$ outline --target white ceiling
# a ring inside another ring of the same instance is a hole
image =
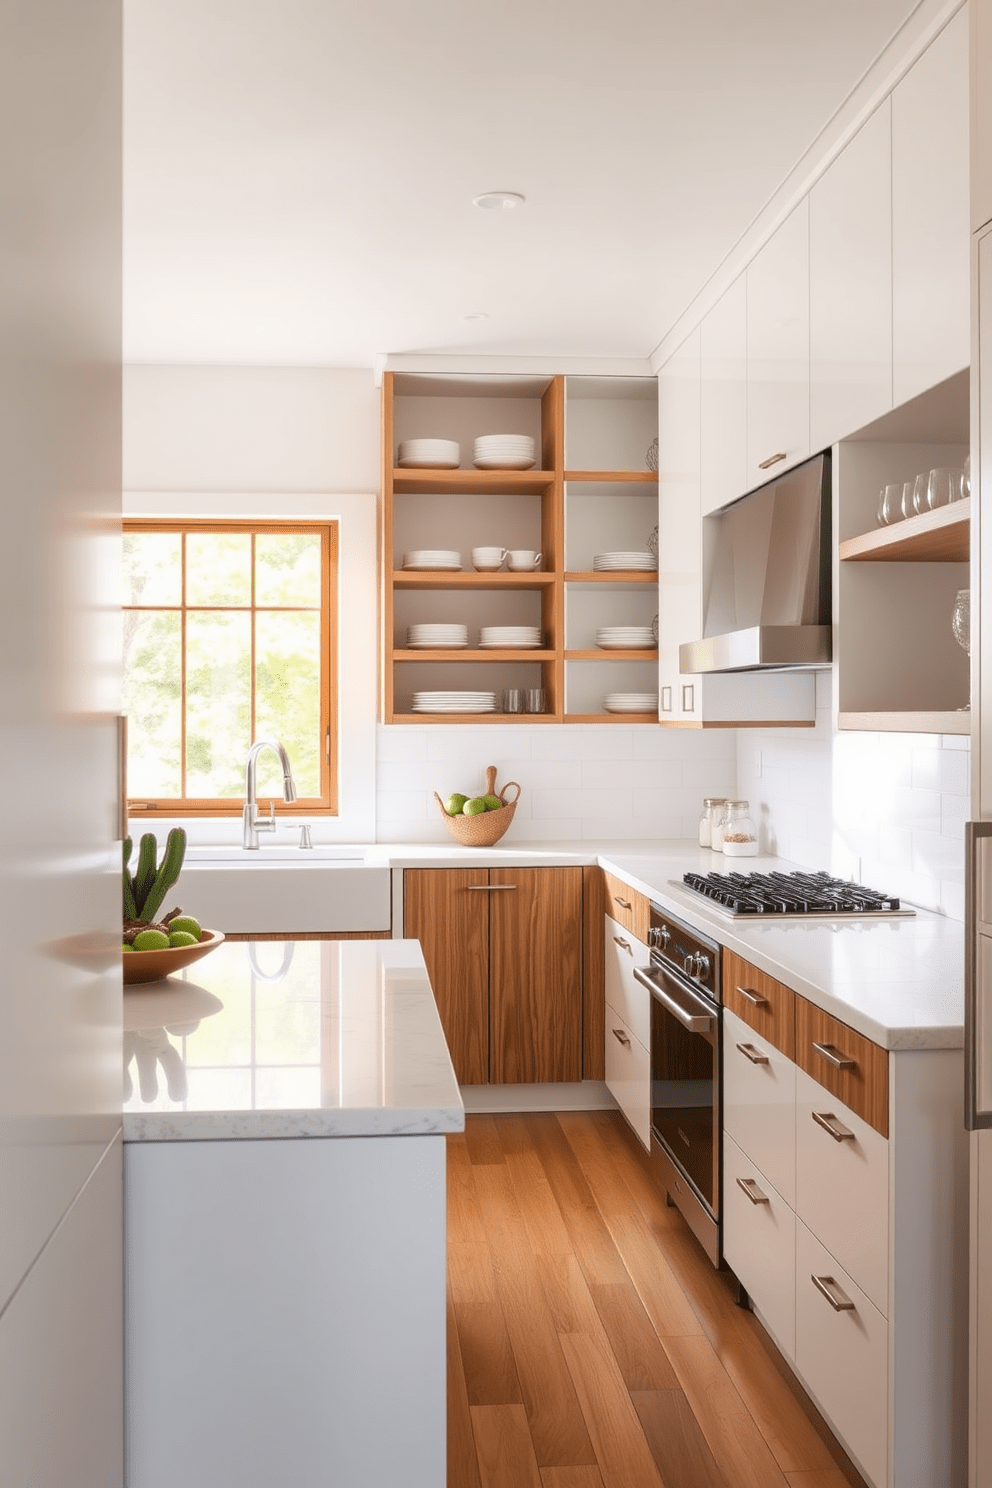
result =
[[[911,11],[913,0],[125,0],[125,359],[136,362],[365,366],[379,353],[412,351],[647,357]],[[513,212],[480,212],[470,198],[491,188],[523,192],[528,204]]]

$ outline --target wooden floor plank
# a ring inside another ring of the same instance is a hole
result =
[[[594,1286],[589,1289],[628,1390],[658,1391],[677,1388],[678,1382],[666,1353],[633,1285],[628,1282],[607,1286]]]
[[[558,1121],[602,1212],[640,1214],[639,1205],[624,1175],[603,1143],[589,1118],[594,1113],[582,1112],[558,1113]]]
[[[556,1120],[539,1116],[527,1118],[527,1125],[546,1176],[587,1281],[597,1284],[612,1284],[626,1279],[626,1272],[576,1158]]]
[[[534,1455],[524,1407],[511,1405],[490,1405],[471,1407],[473,1428],[478,1456],[482,1488],[542,1488],[538,1466]]]
[[[659,1391],[637,1391],[630,1394],[650,1449],[665,1481],[677,1488],[726,1488],[727,1480],[719,1468],[683,1392],[679,1388]]]
[[[474,1182],[474,1170],[466,1145],[454,1147],[449,1144],[447,1163],[447,1219],[449,1239],[456,1242],[485,1243],[487,1239],[479,1211]]]
[[[717,1462],[730,1488],[787,1488],[786,1481],[762,1435],[706,1337],[666,1337],[665,1345],[683,1391]]]
[[[786,1473],[785,1475],[789,1488],[848,1488],[849,1480],[839,1468],[834,1467],[830,1469]]]
[[[597,1466],[584,1466],[582,1467],[546,1468],[541,1470],[542,1488],[603,1488],[603,1481]]]
[[[457,1330],[468,1399],[471,1405],[522,1404],[523,1397],[498,1295],[488,1245],[453,1242],[448,1244],[448,1264]]]
[[[565,1256],[551,1255],[536,1256],[537,1271],[558,1333],[586,1332],[595,1333],[603,1327],[583,1272],[576,1257],[570,1254]]]
[[[505,1157],[522,1152],[531,1152],[532,1146],[527,1129],[524,1113],[506,1113],[499,1116],[496,1121],[499,1140]]]
[[[465,1140],[471,1162],[481,1166],[504,1163],[504,1157],[495,1117],[487,1114],[470,1114],[465,1117]]]
[[[573,1253],[573,1243],[538,1155],[531,1146],[527,1150],[506,1153],[506,1164],[514,1183],[530,1245],[535,1255],[563,1255]]]
[[[661,1338],[702,1334],[702,1326],[643,1216],[620,1213],[609,1216],[606,1222],[613,1240],[654,1328]]]
[[[480,1488],[477,1456],[450,1285],[447,1292],[447,1488]]]
[[[655,1463],[613,1355],[605,1339],[585,1334],[562,1335],[562,1346],[592,1439],[605,1488],[681,1488],[677,1483],[666,1485]]]

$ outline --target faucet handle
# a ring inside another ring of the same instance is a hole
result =
[[[299,848],[312,850],[313,846],[311,838],[311,833],[309,825],[303,824],[300,830],[300,837]]]

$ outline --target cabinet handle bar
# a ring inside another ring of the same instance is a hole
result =
[[[835,1141],[840,1142],[847,1140],[855,1141],[855,1133],[849,1129],[832,1113],[821,1113],[812,1111],[812,1120],[827,1132]]]
[[[613,938],[615,943],[620,947],[632,955],[632,950],[629,942],[621,937],[614,935]]]
[[[499,884],[497,885],[475,885],[467,886],[467,891],[495,892],[502,891],[509,891],[517,889],[516,885]]]
[[[630,1039],[622,1029],[613,1028],[612,1031],[615,1038],[624,1046],[629,1046],[630,1042]]]
[[[614,895],[614,902],[622,908],[629,911],[632,907],[630,902],[618,896]]]
[[[738,985],[735,990],[749,1002],[756,1007],[769,1006],[769,999],[757,993],[751,989]]]
[[[846,1295],[831,1276],[818,1277],[811,1273],[811,1280],[816,1288],[826,1299],[836,1312],[851,1311],[856,1311],[855,1303]]]
[[[737,1178],[736,1183],[753,1205],[770,1204],[769,1197],[760,1190],[754,1178]]]
[[[841,1070],[857,1069],[857,1061],[845,1055],[832,1044],[823,1044],[812,1041],[812,1048],[829,1064],[834,1068]]]
[[[738,1043],[736,1047],[753,1065],[768,1065],[769,1061],[768,1056],[762,1054],[751,1044]]]
[[[782,461],[787,458],[787,452],[778,452],[758,463],[758,469],[765,470]]]

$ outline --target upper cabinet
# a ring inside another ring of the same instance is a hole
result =
[[[750,263],[746,272],[747,352],[747,489],[759,486],[807,458],[810,452],[809,386],[809,205],[803,200]]]
[[[971,228],[975,233],[992,220],[992,0],[970,0],[968,7],[970,22],[970,69],[969,92],[971,107],[970,153],[971,169]]]
[[[741,275],[706,316],[700,325],[700,495],[702,512],[709,513],[736,499],[745,491],[747,483],[747,294],[745,277]]]
[[[892,286],[893,404],[897,406],[966,367],[970,361],[969,230],[968,24],[966,11],[959,11],[892,93]]]
[[[822,449],[887,412],[892,407],[892,283],[891,104],[886,99],[812,189],[809,198],[810,378],[810,440],[812,450]]]

